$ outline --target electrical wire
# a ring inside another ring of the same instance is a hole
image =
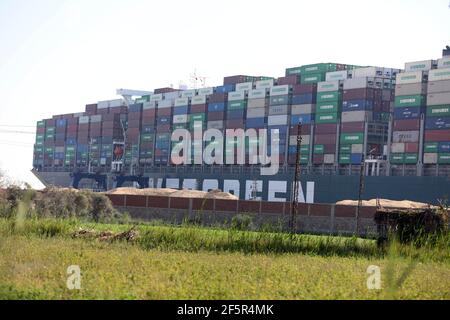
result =
[[[8,130],[0,129],[0,133],[6,133],[23,134],[34,134],[32,135],[36,134],[35,132],[25,131],[12,130]]]

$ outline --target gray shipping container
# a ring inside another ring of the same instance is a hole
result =
[[[210,129],[223,129],[224,127],[224,121],[220,120],[218,121],[208,121],[207,124],[207,128]]]
[[[291,109],[291,113],[292,115],[296,115],[311,114],[315,112],[315,105],[311,104],[304,104],[300,105],[292,105]]]
[[[444,80],[442,81],[430,81],[428,84],[428,94],[435,93],[450,92],[450,80]]]
[[[425,95],[427,92],[427,87],[426,83],[415,83],[411,84],[397,84],[395,90],[395,95],[397,96],[418,95]]]
[[[438,93],[428,94],[427,97],[427,105],[431,106],[438,105],[443,105],[450,104],[450,89],[448,92]]]
[[[436,164],[438,160],[438,154],[436,153],[424,153],[424,157],[423,162],[425,164]]]
[[[288,106],[286,105],[281,105],[279,106],[273,106],[269,107],[269,111],[268,115],[284,115],[288,114]]]
[[[342,123],[353,122],[364,122],[367,117],[368,121],[372,121],[373,117],[373,113],[368,111],[350,111],[348,112],[342,112],[341,117],[341,121]]]
[[[248,102],[248,108],[261,108],[265,107],[266,99],[249,99]]]
[[[396,143],[409,142],[416,143],[414,142],[419,142],[419,131],[396,131],[394,132],[393,133],[393,142]]]
[[[260,118],[265,117],[266,112],[265,108],[250,108],[252,109],[247,109],[247,118]]]

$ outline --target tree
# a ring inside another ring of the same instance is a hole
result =
[[[6,188],[8,183],[7,182],[6,174],[4,172],[0,167],[0,188]]]

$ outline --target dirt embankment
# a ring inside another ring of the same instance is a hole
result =
[[[379,205],[382,207],[389,208],[389,207],[394,208],[401,208],[418,209],[434,207],[425,203],[415,202],[407,200],[398,201],[394,200],[382,199],[372,199],[370,200],[363,200],[362,203],[363,206],[370,206],[375,207]],[[344,200],[336,203],[338,205],[358,206],[358,200]]]
[[[117,195],[131,195],[154,196],[164,196],[184,198],[201,198],[216,199],[235,200],[239,198],[229,193],[223,192],[219,190],[213,190],[209,192],[200,191],[194,190],[180,190],[165,188],[160,189],[150,188],[146,189],[126,188],[118,188],[106,192],[106,194]]]

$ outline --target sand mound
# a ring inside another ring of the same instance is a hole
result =
[[[407,200],[398,201],[385,199],[378,199],[379,203],[382,207],[389,208],[387,207],[396,208],[403,208],[416,209],[427,208],[431,205],[425,203],[415,202]],[[337,205],[341,205],[358,206],[358,201],[356,200],[344,200],[336,203]],[[364,206],[370,206],[374,207],[378,206],[377,199],[372,199],[367,201],[363,199],[362,204]]]
[[[156,196],[166,196],[184,198],[205,198],[216,199],[237,200],[237,197],[229,193],[223,192],[219,190],[213,190],[209,192],[200,191],[194,190],[180,190],[165,188],[158,189],[152,188],[143,189],[129,188],[118,188],[106,192],[106,194],[119,195],[133,195]]]

